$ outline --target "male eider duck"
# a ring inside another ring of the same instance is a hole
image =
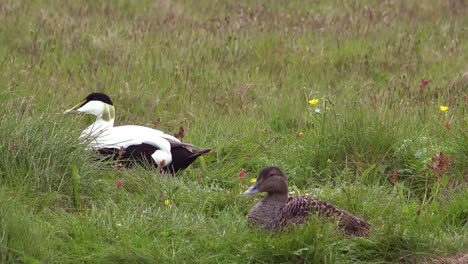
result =
[[[266,196],[251,209],[246,220],[251,224],[257,225],[264,229],[269,230],[282,229],[289,225],[304,223],[307,219],[309,214],[318,214],[327,217],[335,217],[338,222],[338,228],[344,231],[346,235],[359,236],[366,236],[372,227],[365,221],[355,216],[344,210],[325,202],[305,195],[301,196],[288,196],[288,179],[278,167],[265,167],[260,173],[255,184],[250,187],[243,195],[249,195],[263,192],[267,192]]]
[[[141,126],[134,125],[114,126],[115,114],[115,110],[112,101],[106,94],[100,93],[91,93],[82,101],[70,109],[66,110],[64,114],[81,113],[91,114],[96,116],[96,121],[84,130],[81,134],[80,139],[89,140],[88,148],[97,150],[100,154],[123,160],[128,161],[127,166],[136,163],[143,163],[148,162],[154,166],[166,172],[174,174],[186,168],[198,157],[211,151],[208,149],[194,150],[193,145],[181,142],[180,140],[159,130]]]

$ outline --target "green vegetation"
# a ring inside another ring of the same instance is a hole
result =
[[[84,1],[6,1],[0,3],[0,263],[42,263],[169,263],[247,263],[356,263],[413,263],[421,259],[468,253],[468,136],[467,132],[468,44],[468,7],[464,1],[397,0],[393,1],[201,1]],[[174,178],[138,167],[124,171],[118,170],[116,164],[100,162],[79,143],[78,135],[93,119],[87,116],[65,116],[61,114],[93,91],[101,91],[110,95],[116,107],[117,124],[138,124],[152,127],[159,116],[162,121],[156,128],[172,133],[185,126],[187,141],[202,147],[212,147],[214,151]],[[281,233],[269,233],[247,227],[244,217],[260,197],[240,196],[263,166],[279,165],[289,177],[291,191],[318,197],[331,202],[369,221],[375,228],[368,239],[344,237],[333,225],[312,216],[309,224]],[[242,183],[237,175],[243,167],[248,173]],[[315,105],[307,104],[311,99],[319,99]]]

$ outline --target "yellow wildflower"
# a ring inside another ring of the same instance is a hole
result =
[[[302,137],[303,134],[304,133],[300,131],[296,133],[296,138],[299,139]]]
[[[308,103],[311,105],[315,105],[320,101],[317,99],[311,99],[313,100],[309,100]]]
[[[166,199],[164,202],[164,203],[166,206],[171,205],[172,201],[170,199]]]
[[[251,180],[250,178],[250,183],[256,183],[256,178],[252,178]]]
[[[449,109],[449,107],[444,105],[442,105],[438,108],[440,108],[440,111],[445,112],[447,112]]]

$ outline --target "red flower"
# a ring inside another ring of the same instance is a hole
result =
[[[116,182],[116,188],[118,189],[122,188],[124,183],[122,179],[118,179]]]
[[[156,127],[160,124],[161,120],[161,118],[159,115],[158,117],[154,122],[154,127]]]
[[[429,80],[423,79],[420,84],[420,92],[423,92],[425,88],[429,83]]]
[[[185,131],[184,127],[181,126],[179,129],[180,130],[176,133],[174,133],[174,137],[175,137],[181,140],[182,142],[182,140],[185,135]]]
[[[448,120],[445,124],[446,129],[449,130],[451,129],[451,122],[449,121]]]
[[[239,177],[239,180],[242,184],[244,181],[244,180],[247,170],[244,168],[242,168],[238,174],[237,176]]]
[[[122,159],[124,154],[125,154],[126,150],[126,148],[122,146],[121,146],[119,150],[118,156],[117,159],[118,160]]]
[[[441,152],[438,154],[434,154],[432,157],[432,161],[431,163],[427,163],[427,167],[431,169],[439,175],[444,174],[447,172],[450,166],[451,162],[450,158]]]
[[[389,179],[390,183],[393,185],[395,185],[398,175],[398,170],[396,169],[395,168],[392,174]]]

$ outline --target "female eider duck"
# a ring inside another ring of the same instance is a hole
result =
[[[372,227],[365,221],[355,216],[344,210],[323,201],[307,196],[288,196],[288,179],[278,167],[265,167],[260,173],[255,184],[250,187],[243,195],[249,195],[264,192],[268,194],[252,208],[248,215],[247,220],[250,224],[257,225],[264,229],[269,230],[282,229],[287,226],[293,224],[301,224],[305,222],[309,214],[315,213],[327,217],[335,217],[338,221],[338,228],[344,231],[346,235],[359,236],[366,236]]]
[[[81,102],[70,109],[66,110],[64,114],[79,113],[84,113],[91,114],[96,116],[96,121],[88,127],[81,133],[80,138],[85,140],[89,140],[88,148],[97,150],[100,154],[129,162],[127,165],[134,163],[143,163],[148,162],[154,166],[166,172],[174,174],[186,168],[198,157],[211,151],[208,149],[194,150],[193,145],[181,142],[180,140],[159,130],[141,126],[134,125],[114,126],[115,110],[112,101],[106,94],[100,93],[91,93]]]

